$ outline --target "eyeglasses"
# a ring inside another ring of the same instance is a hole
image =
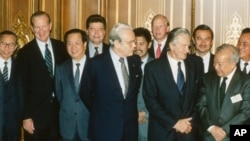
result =
[[[9,47],[7,48],[11,49],[14,49],[16,47],[16,43],[8,43],[1,41],[0,43],[0,47],[3,48]]]

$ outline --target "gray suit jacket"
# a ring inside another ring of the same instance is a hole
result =
[[[199,110],[200,115],[204,129],[205,135],[204,133],[205,140],[212,140],[211,134],[206,131],[211,125],[216,125],[223,128],[227,135],[227,140],[229,140],[229,136],[230,125],[236,125],[245,124],[250,118],[250,77],[241,72],[238,68],[232,78],[227,90],[222,106],[220,106],[220,98],[219,94],[220,84],[220,77],[216,75],[216,72],[211,72],[205,75],[204,80],[204,85],[201,90],[201,97],[198,104]],[[232,99],[236,96],[241,96],[243,100],[237,100],[233,102]]]
[[[78,91],[77,93],[76,91],[74,83],[74,77],[72,60],[71,59],[58,66],[58,67],[56,71],[55,77],[56,95],[58,99],[60,106],[59,116],[60,128],[60,133],[63,138],[63,139],[68,138],[66,139],[73,138],[76,133],[78,133],[81,139],[84,140],[88,140],[88,128],[89,112],[85,105],[80,98]],[[81,79],[81,83],[85,82],[86,75],[88,75],[88,60],[87,58],[84,68]]]

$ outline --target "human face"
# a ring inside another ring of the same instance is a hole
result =
[[[80,61],[85,54],[86,46],[86,42],[83,43],[81,34],[79,33],[72,33],[68,35],[67,40],[66,47],[67,45],[67,51],[73,60],[77,61],[78,62]]]
[[[114,45],[114,50],[117,54],[117,55],[121,57],[125,57],[133,55],[133,53],[135,49],[136,45],[135,44],[135,36],[133,31],[129,29],[125,29],[121,31],[120,35],[121,41],[115,40]]]
[[[195,34],[194,41],[197,53],[202,56],[206,55],[209,51],[210,53],[210,50],[212,46],[213,43],[212,36],[209,30],[197,30]]]
[[[221,51],[215,54],[214,63],[214,67],[218,76],[222,77],[226,77],[227,76],[231,73],[236,66],[236,63],[234,61],[230,60],[230,55],[231,55],[228,51],[224,50],[225,51]]]
[[[37,16],[32,19],[33,25],[31,28],[34,34],[34,35],[36,38],[37,39],[43,42],[47,42],[50,34],[50,32],[52,28],[52,23],[49,23],[49,21],[48,17],[44,16],[46,15],[40,15],[42,16]]]
[[[136,51],[135,49],[134,53],[140,56],[142,60],[143,59],[144,59],[148,53],[148,51],[149,47],[150,47],[148,42],[146,41],[145,37],[141,36],[136,36]]]
[[[157,19],[156,17],[152,23],[152,33],[154,37],[154,38],[157,42],[161,42],[162,41],[166,38],[168,33],[170,29],[170,27],[168,25],[166,20],[162,17],[157,17]]]
[[[99,22],[93,22],[95,23],[90,23],[89,28],[87,30],[87,34],[88,32],[89,39],[94,45],[98,45],[102,43],[105,35],[105,32],[103,23]]]
[[[3,35],[1,39],[0,40],[0,55],[4,60],[8,60],[13,54],[17,47],[16,41],[16,37],[12,35]]]
[[[175,43],[173,43],[173,42],[169,44],[170,46],[170,52],[169,52],[171,57],[176,60],[177,60],[177,61],[186,59],[187,55],[189,52],[190,41],[190,37],[188,35],[184,34],[181,34],[177,35]]]
[[[242,34],[239,39],[238,42],[237,46],[239,49],[240,54],[240,58],[245,61],[249,61],[250,59],[250,33],[244,33],[246,34]]]

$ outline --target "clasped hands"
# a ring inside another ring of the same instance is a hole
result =
[[[187,134],[191,132],[192,128],[191,122],[192,118],[193,117],[191,117],[187,118],[178,120],[176,124],[175,124],[173,128],[178,132]]]

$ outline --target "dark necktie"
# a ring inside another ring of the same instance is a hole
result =
[[[75,82],[76,91],[78,92],[79,84],[80,74],[80,70],[79,69],[80,63],[76,63],[77,68],[76,68],[74,80]]]
[[[184,79],[184,75],[181,69],[181,62],[178,62],[178,66],[177,79],[177,86],[179,91],[182,96],[183,93],[183,88],[185,80]]]
[[[220,87],[220,105],[222,106],[226,92],[226,81],[227,77],[224,77]]]
[[[52,58],[50,50],[48,48],[48,44],[45,44],[45,62],[48,70],[51,78],[53,77],[53,73],[52,62]]]
[[[125,91],[124,96],[125,98],[128,90],[129,80],[129,76],[125,65],[124,58],[120,58],[119,60],[121,63],[121,69],[124,82],[125,87]]]
[[[248,63],[244,63],[244,65],[243,72],[247,74],[247,67]]]
[[[3,73],[3,77],[5,82],[9,81],[8,80],[8,71],[7,62],[4,62],[5,66],[4,64]]]
[[[156,59],[160,57],[161,53],[161,44],[158,44],[158,46],[156,52],[156,56],[155,57]]]
[[[95,52],[94,56],[95,56],[99,54],[98,49],[98,47],[93,47],[95,48]]]

